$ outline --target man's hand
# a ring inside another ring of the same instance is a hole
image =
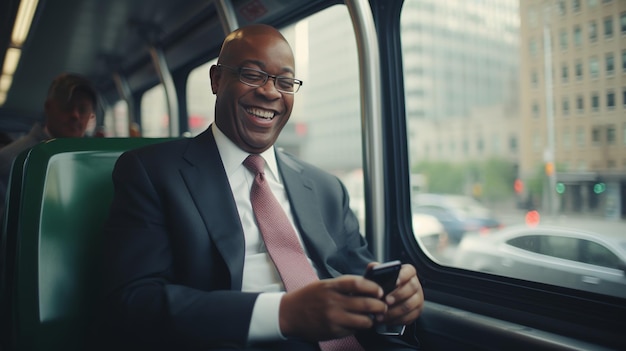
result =
[[[403,264],[399,274],[397,285],[396,289],[390,293],[385,297],[385,301],[388,305],[388,309],[384,316],[377,316],[377,321],[383,323],[394,325],[406,325],[411,323],[420,315],[424,301],[424,297],[422,288],[414,267],[409,264]]]
[[[371,315],[384,316],[387,311],[387,304],[381,300],[383,293],[382,289],[379,285],[360,276],[346,275],[337,278],[321,280],[310,284],[298,290],[286,293],[281,300],[279,318],[281,331],[285,337],[298,337],[306,340],[317,341],[343,337],[353,334],[357,331],[371,328],[374,324]],[[410,293],[414,288],[403,288],[396,292],[395,301],[403,301],[402,297]],[[405,280],[410,283],[409,270],[405,274]],[[400,311],[400,307],[396,303],[395,307]],[[409,301],[411,305],[418,301]]]

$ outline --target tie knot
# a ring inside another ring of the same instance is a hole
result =
[[[244,166],[255,174],[261,173],[262,175],[264,172],[264,168],[265,162],[263,158],[259,155],[257,154],[250,154],[243,162]]]

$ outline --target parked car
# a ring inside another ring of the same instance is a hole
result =
[[[451,242],[459,243],[466,232],[480,231],[484,232],[499,228],[502,226],[501,222],[492,214],[490,210],[471,197],[458,195],[430,194],[419,194],[414,197],[412,209],[413,213],[427,214],[436,217],[444,227]]]
[[[619,234],[603,234],[569,228],[552,226],[539,226],[533,227],[520,225],[483,235],[477,233],[467,234],[458,247],[453,262],[456,267],[486,272],[511,277],[569,287],[577,289],[622,297],[626,297],[626,236]]]

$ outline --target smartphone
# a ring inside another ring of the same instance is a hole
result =
[[[377,265],[370,269],[366,270],[364,277],[378,283],[383,289],[385,296],[395,289],[400,269],[401,269],[401,262],[398,260],[394,260]],[[395,326],[397,325],[376,324],[374,328],[378,334],[399,336],[403,334],[405,329],[404,325]]]
[[[366,270],[364,277],[375,282],[380,285],[383,289],[385,297],[389,293],[395,289],[398,276],[401,267],[401,263],[398,259],[394,261],[391,261],[380,264],[370,269]]]

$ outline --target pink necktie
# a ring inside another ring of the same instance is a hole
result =
[[[318,279],[317,275],[308,260],[293,228],[286,214],[274,196],[265,178],[264,171],[265,160],[260,156],[252,153],[243,163],[255,176],[251,191],[251,202],[258,226],[263,236],[266,247],[279,273],[287,291],[296,290]],[[349,336],[343,338],[319,342],[322,351],[362,351],[363,349],[354,336]]]

